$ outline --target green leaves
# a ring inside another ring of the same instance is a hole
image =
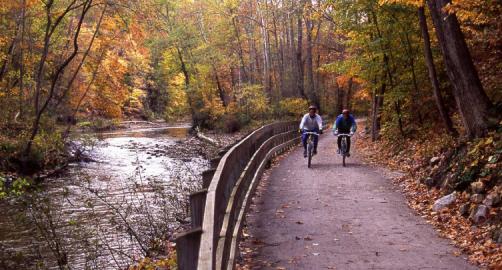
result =
[[[10,178],[6,176],[4,176],[0,174],[0,200],[4,199],[9,196],[20,196],[30,187],[31,183],[28,179],[21,177],[19,177],[13,180]]]

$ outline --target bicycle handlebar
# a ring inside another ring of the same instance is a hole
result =
[[[305,131],[302,133],[307,134],[319,136],[320,134],[316,132]]]
[[[352,137],[353,135],[354,134],[340,133],[334,133],[335,136],[343,136]]]

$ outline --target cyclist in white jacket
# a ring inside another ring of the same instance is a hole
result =
[[[305,134],[305,132],[314,132],[322,134],[322,120],[321,116],[317,114],[317,107],[313,105],[309,107],[309,113],[305,114],[302,119],[299,127],[302,134],[302,142],[304,149],[304,157],[307,157],[307,141],[309,134]],[[313,136],[314,147],[313,154],[317,154],[318,136]]]

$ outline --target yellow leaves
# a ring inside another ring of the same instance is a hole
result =
[[[165,115],[167,119],[173,119],[171,118],[187,115],[189,111],[188,97],[185,88],[185,79],[183,73],[179,73],[170,80],[168,90],[167,88],[168,96],[168,102],[166,106],[166,115]]]
[[[470,167],[476,167],[478,165],[479,161],[477,159],[473,161],[470,165]]]
[[[175,257],[171,255],[167,258],[154,259],[148,258],[144,258],[140,260],[137,264],[130,267],[129,266],[129,270],[145,270],[166,269],[177,269],[176,255]]]
[[[487,138],[484,142],[484,145],[487,146],[493,143],[494,141],[493,137],[491,137]]]
[[[265,92],[262,86],[258,85],[246,85],[234,90],[234,95],[240,111],[242,113],[244,113],[252,118],[263,116],[269,109],[269,101]]]
[[[398,4],[403,4],[410,5],[418,7],[425,5],[423,0],[379,0],[378,3],[379,5]]]
[[[305,99],[297,98],[288,98],[281,100],[279,103],[280,110],[284,113],[291,116],[299,116],[303,114],[308,107],[308,103]]]

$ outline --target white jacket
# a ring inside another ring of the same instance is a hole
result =
[[[322,125],[322,117],[321,119],[320,115],[316,114],[312,119],[308,113],[303,116],[303,117],[299,127],[301,131],[302,130],[304,129],[309,130],[313,130],[317,128],[320,130],[322,130],[323,126]]]

